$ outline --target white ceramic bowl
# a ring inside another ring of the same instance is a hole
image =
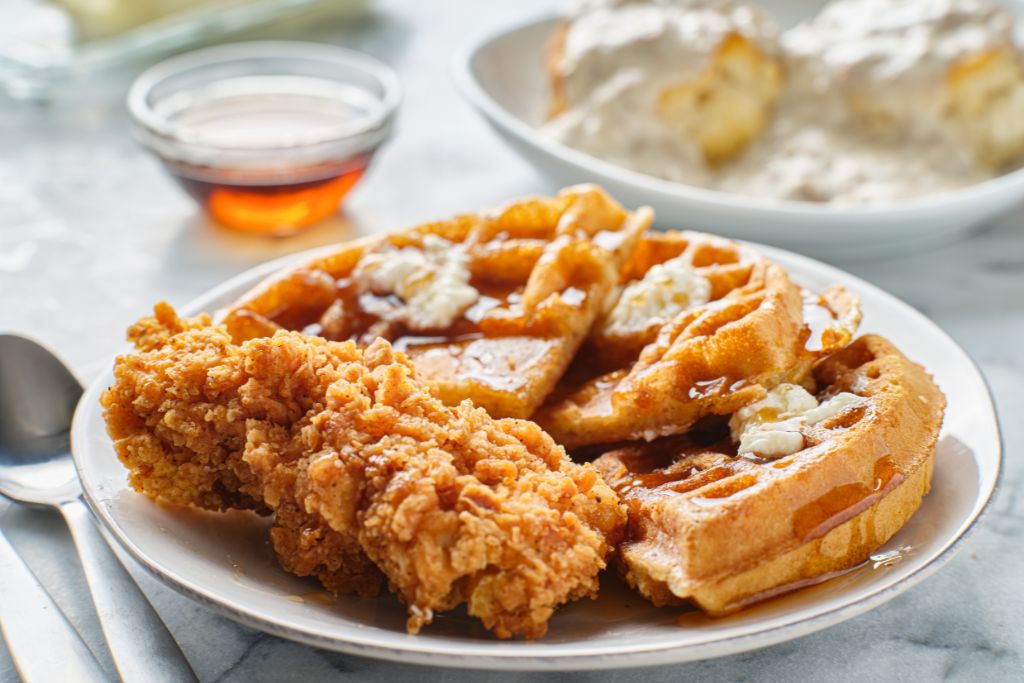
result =
[[[538,129],[543,120],[550,92],[543,66],[544,46],[558,20],[549,17],[479,38],[458,53],[454,71],[461,90],[503,138],[540,170],[562,183],[597,182],[628,206],[651,205],[655,210],[659,226],[692,228],[770,244],[832,260],[846,260],[907,252],[929,245],[952,241],[1024,202],[1024,168],[969,187],[876,207],[839,207],[802,202],[762,199],[694,187],[641,174],[579,152],[541,134]],[[792,0],[763,0],[759,2],[784,28],[814,13],[823,2]]]
[[[678,608],[655,608],[608,573],[597,601],[579,600],[559,610],[551,621],[549,635],[535,642],[495,640],[463,609],[441,615],[417,637],[405,633],[405,610],[391,594],[368,600],[346,595],[327,605],[316,582],[293,577],[279,568],[267,543],[266,521],[247,513],[216,514],[158,504],[130,490],[103,425],[99,396],[113,380],[109,368],[91,384],[77,410],[72,430],[72,446],[88,502],[119,543],[152,574],[181,593],[233,619],[267,632],[320,647],[366,656],[444,666],[536,670],[617,668],[709,658],[761,647],[814,632],[877,607],[928,576],[952,556],[983,513],[997,486],[1001,461],[1000,435],[992,402],[981,375],[963,350],[933,323],[907,305],[867,283],[834,268],[781,250],[765,248],[765,254],[785,267],[799,283],[817,290],[840,282],[863,298],[863,331],[882,333],[931,371],[949,400],[939,444],[932,490],[911,520],[881,550],[896,553],[826,582],[763,603],[725,618],[712,619]],[[311,258],[308,252],[256,268],[207,293],[183,312],[217,311],[284,264]]]

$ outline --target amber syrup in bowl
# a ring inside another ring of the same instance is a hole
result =
[[[335,213],[364,172],[380,145],[388,138],[400,96],[398,82],[392,71],[375,59],[344,49],[320,44],[276,41],[235,44],[201,50],[164,61],[141,75],[129,91],[128,104],[137,136],[164,164],[173,177],[217,222],[242,231],[272,234],[289,234]]]

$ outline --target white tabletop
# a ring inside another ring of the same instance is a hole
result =
[[[348,25],[327,23],[300,35],[348,46],[376,55],[397,69],[407,90],[396,135],[351,197],[343,214],[296,237],[278,240],[233,235],[209,223],[131,138],[121,101],[130,73],[105,76],[45,107],[0,100],[0,329],[34,336],[59,352],[85,375],[121,341],[125,328],[161,299],[180,305],[225,278],[269,258],[321,244],[492,205],[520,195],[558,190],[507,149],[457,94],[449,74],[453,49],[472,34],[536,15],[551,6],[539,0],[484,3],[379,1],[370,17]],[[837,680],[1020,680],[1024,675],[1024,459],[1024,393],[1024,214],[1023,210],[959,244],[906,257],[843,266],[895,294],[931,316],[967,349],[987,374],[1002,418],[1008,466],[991,514],[959,555],[935,576],[877,610],[810,637],[735,657],[660,669],[560,676],[569,679],[632,681]],[[136,572],[203,681],[414,680],[437,676],[440,671],[319,651],[244,628],[215,615]],[[0,503],[0,525],[109,669],[110,665],[69,535],[56,515]],[[445,681],[527,679],[529,674],[444,671]],[[17,680],[10,658],[0,642],[0,681]]]

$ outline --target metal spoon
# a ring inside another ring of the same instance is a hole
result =
[[[171,634],[104,540],[81,496],[81,487],[69,450],[69,429],[73,411],[82,393],[81,385],[59,359],[34,341],[12,335],[0,335],[0,493],[19,502],[54,507],[60,511],[71,530],[110,653],[123,681],[133,683],[196,681],[195,675]],[[61,656],[49,650],[51,644],[42,642],[37,646],[51,657]]]

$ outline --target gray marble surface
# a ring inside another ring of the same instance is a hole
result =
[[[514,3],[418,2],[377,2],[369,18],[345,25],[326,22],[302,35],[358,48],[384,59],[400,72],[407,90],[397,134],[352,197],[344,214],[299,236],[284,240],[240,237],[209,224],[130,137],[121,101],[130,73],[115,74],[66,93],[49,107],[0,100],[0,329],[32,335],[58,350],[83,374],[120,342],[125,327],[161,298],[180,305],[225,278],[269,258],[324,243],[494,204],[518,195],[557,189],[509,151],[457,95],[450,79],[451,49],[470,34],[543,12],[545,3],[523,0]],[[772,680],[1024,680],[1024,422],[1024,210],[961,243],[936,250],[845,267],[918,307],[953,335],[980,364],[991,385],[1002,418],[1007,454],[1004,482],[986,523],[941,572],[881,608],[817,634],[767,649],[711,661],[658,669],[550,675],[565,680],[664,681],[697,678],[707,681]],[[316,650],[246,629],[215,615],[140,575],[140,580],[204,681],[418,680],[440,678],[457,681],[525,679],[529,674],[447,671],[387,663]],[[110,665],[69,536],[57,516],[0,503],[0,525],[96,652]],[[0,680],[17,680],[9,655],[0,644]]]

